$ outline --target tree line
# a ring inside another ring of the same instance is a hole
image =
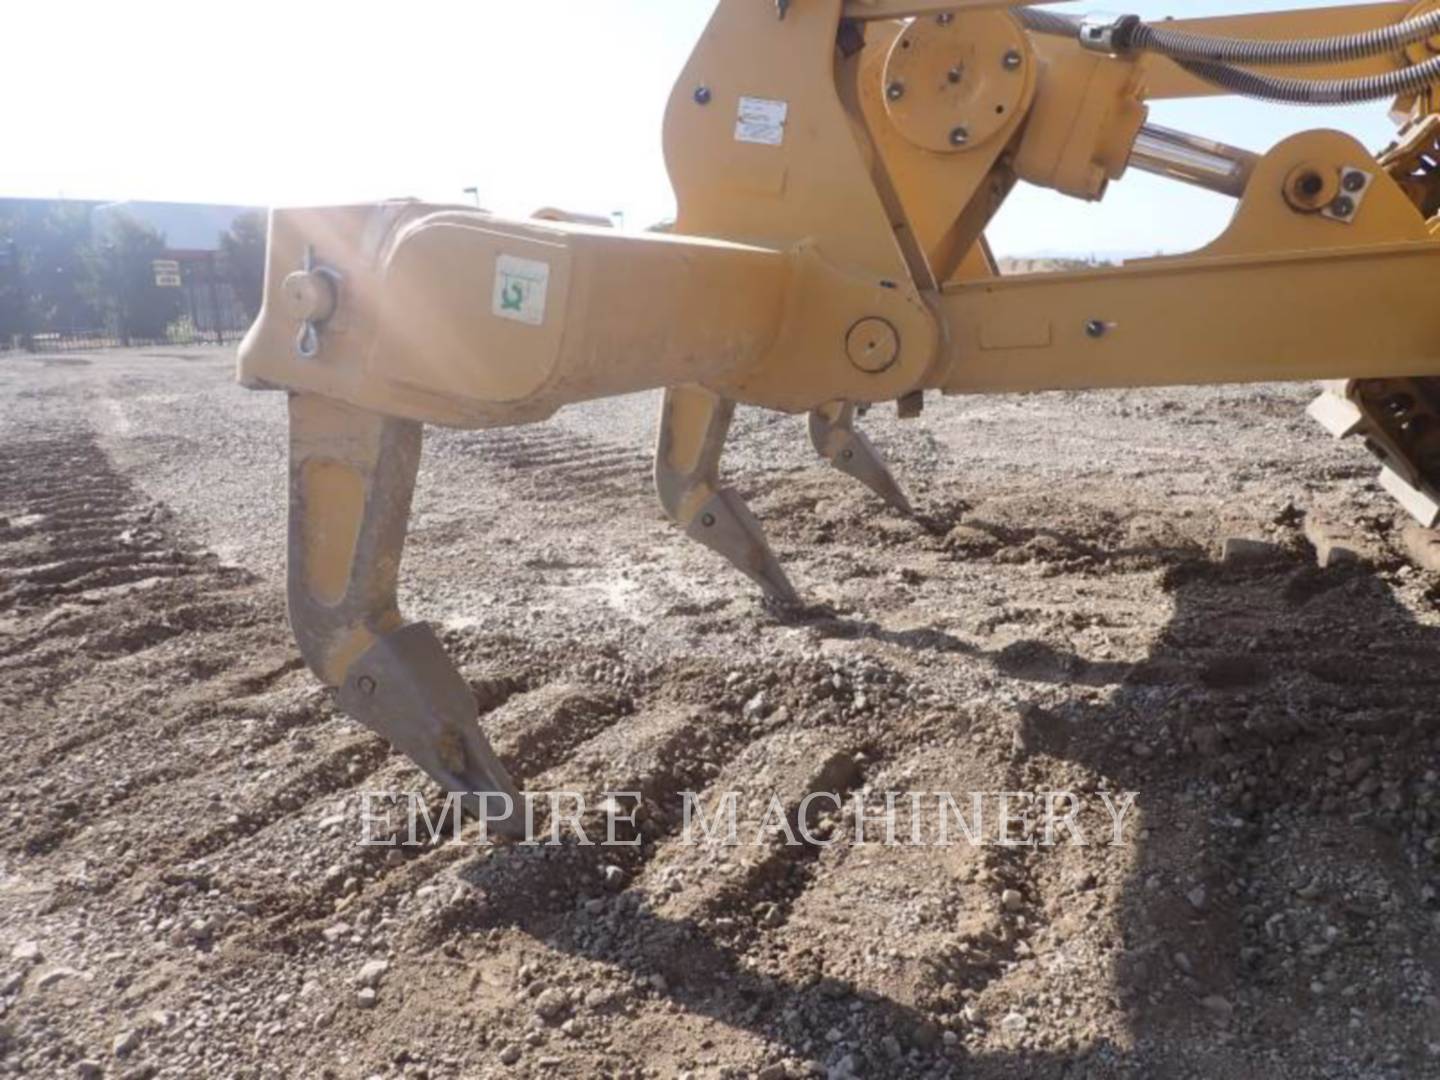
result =
[[[186,298],[181,289],[157,285],[154,262],[168,257],[164,234],[127,214],[113,215],[99,231],[93,227],[88,205],[36,202],[0,212],[0,347],[16,343],[27,348],[36,336],[48,333],[102,332],[123,342],[166,339],[174,326],[186,317]],[[264,283],[265,225],[262,214],[250,213],[239,216],[222,238],[213,268],[248,320],[258,315]]]

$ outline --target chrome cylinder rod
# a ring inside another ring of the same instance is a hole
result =
[[[1129,164],[1134,168],[1194,185],[1208,190],[1238,198],[1244,193],[1259,157],[1252,152],[1160,126],[1147,124],[1141,130],[1134,145]]]

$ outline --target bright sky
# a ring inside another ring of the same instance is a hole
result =
[[[329,203],[406,195],[457,202],[474,185],[488,209],[522,216],[548,204],[597,214],[623,211],[630,227],[643,227],[674,213],[660,146],[661,119],[673,83],[716,0],[437,0],[403,3],[381,0],[4,0],[4,53],[0,73],[5,153],[0,158],[0,195],[280,204]],[[1201,244],[1224,228],[1232,201],[1135,173],[1097,207],[1036,190],[1018,190],[990,235],[1001,254],[1181,251]],[[1384,104],[1354,109],[1312,109],[1207,100],[1156,104],[1151,117],[1161,123],[1260,151],[1304,127],[1340,127],[1378,147],[1393,134]],[[1186,3],[1108,0],[1098,7],[1156,17],[1320,6],[1329,0],[1200,0]],[[1098,5],[1063,4],[1056,10],[1091,11]]]

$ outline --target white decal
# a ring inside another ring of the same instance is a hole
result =
[[[535,326],[544,325],[550,265],[543,262],[502,255],[497,258],[493,304],[493,315]]]
[[[740,142],[777,146],[783,144],[788,113],[788,102],[756,98],[740,97],[735,137]]]

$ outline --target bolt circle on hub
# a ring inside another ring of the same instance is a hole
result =
[[[951,19],[915,19],[896,39],[887,58],[882,84],[888,118],[906,139],[925,150],[944,153],[964,152],[986,143],[1023,116],[1035,89],[1035,65],[1026,62],[1031,53],[1028,38],[1018,21],[1006,11],[968,11]]]

